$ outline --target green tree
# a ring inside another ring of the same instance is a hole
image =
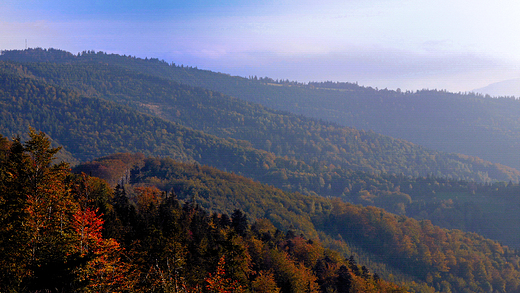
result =
[[[119,245],[114,240],[102,238],[101,233],[103,221],[96,211],[79,203],[78,198],[89,191],[72,192],[68,163],[53,163],[54,156],[60,148],[51,148],[49,139],[42,132],[38,133],[30,129],[29,140],[23,144],[18,137],[10,143],[4,139],[0,139],[5,154],[1,156],[0,167],[0,234],[0,291],[70,291],[82,289],[89,291],[93,284],[97,288],[114,290],[117,286],[124,284],[122,266],[118,261]]]
[[[3,161],[0,170],[4,179],[1,183],[2,215],[1,259],[5,261],[2,265],[3,276],[8,279],[1,283],[16,287],[27,286],[32,289],[39,289],[56,288],[58,283],[71,283],[66,281],[72,277],[71,272],[65,264],[65,258],[73,231],[67,224],[66,219],[76,212],[77,206],[64,184],[68,171],[68,164],[53,164],[52,160],[59,148],[50,148],[50,142],[43,133],[36,133],[32,128],[29,134],[30,140],[25,143],[21,142],[19,138],[15,138],[11,144]]]

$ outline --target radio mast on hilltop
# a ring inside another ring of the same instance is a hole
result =
[[[25,39],[25,48],[27,51],[27,39]]]

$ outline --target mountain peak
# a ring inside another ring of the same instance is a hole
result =
[[[490,85],[477,89],[472,90],[472,92],[480,93],[485,94],[496,97],[501,96],[511,96],[520,97],[520,78],[512,79],[499,82],[490,84]]]

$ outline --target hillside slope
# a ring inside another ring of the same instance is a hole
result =
[[[231,214],[209,213],[194,202],[181,202],[173,192],[162,192],[154,186],[136,186],[127,191],[120,187],[113,190],[100,178],[72,174],[66,163],[52,164],[53,156],[58,149],[50,147],[50,142],[44,134],[30,131],[28,141],[9,140],[0,135],[0,292],[7,292],[265,292],[281,293],[302,292],[406,292],[404,289],[383,280],[364,266],[358,265],[353,257],[349,258],[337,251],[327,249],[316,240],[297,235],[293,232],[276,229],[268,220],[260,219],[252,224],[248,223],[248,216],[238,209]],[[224,179],[221,186],[231,186],[234,184]]]
[[[516,248],[520,233],[520,220],[511,208],[514,203],[514,184],[507,184],[507,190],[499,183],[482,185],[457,179],[518,181],[517,171],[472,158],[429,151],[409,143],[370,133],[269,109],[217,93],[130,71],[104,63],[60,64],[47,63],[33,64],[1,63],[1,133],[7,136],[22,134],[31,126],[44,131],[68,151],[68,159],[74,156],[83,161],[119,152],[139,152],[152,156],[171,157],[182,162],[195,162],[234,172],[277,187],[310,195],[333,196],[350,202],[381,207],[397,214],[430,220],[441,226],[477,232]],[[220,138],[155,117],[167,118],[226,137],[244,138],[250,141]],[[428,174],[428,176],[410,177],[405,175]],[[112,178],[114,185],[121,177]],[[351,169],[368,170],[372,172],[355,171]],[[262,147],[272,152],[258,150]]]
[[[0,73],[0,80],[3,86],[0,92],[1,115],[2,119],[1,130],[6,135],[23,134],[31,126],[48,133],[57,144],[62,144],[69,153],[83,161],[118,152],[140,152],[148,155],[169,157],[186,162],[195,162],[234,172],[283,189],[307,194],[339,197],[347,201],[383,207],[395,213],[429,219],[444,227],[457,228],[480,233],[515,246],[519,220],[511,212],[503,213],[512,201],[494,194],[483,193],[484,197],[470,196],[476,190],[468,184],[431,179],[416,184],[422,180],[398,176],[370,174],[366,172],[354,171],[326,164],[309,164],[299,160],[275,156],[271,153],[251,148],[247,142],[220,138],[151,116],[140,113],[130,108],[101,99],[83,97],[72,91],[59,88],[31,79]],[[450,196],[437,197],[440,192],[452,192]],[[115,183],[124,174],[111,179]],[[458,190],[462,190],[467,196],[461,197]],[[507,224],[499,223],[508,216]],[[132,167],[123,167],[124,171]]]
[[[177,199],[187,202],[195,203],[209,210],[220,213],[230,213],[238,208],[254,219],[263,218],[268,219],[277,227],[284,230],[292,229],[295,234],[301,233],[312,239],[319,237],[322,242],[330,247],[342,248],[347,253],[357,252],[360,259],[370,262],[369,266],[385,279],[395,279],[408,285],[420,292],[433,292],[433,287],[440,291],[463,292],[468,290],[474,292],[483,292],[491,288],[511,293],[519,287],[519,257],[510,249],[474,233],[465,233],[458,230],[447,230],[434,226],[428,220],[418,221],[402,216],[397,216],[373,207],[364,207],[322,197],[304,196],[298,193],[290,193],[252,181],[246,178],[207,167],[178,163],[170,159],[142,158],[127,156],[121,160],[142,160],[132,171],[125,189],[130,190],[138,186],[153,186],[164,192],[175,194]],[[98,162],[110,168],[110,160],[105,159]]]
[[[277,111],[204,89],[183,85],[167,80],[140,73],[142,67],[137,66],[131,70],[122,68],[120,64],[127,65],[136,62],[149,63],[131,58],[101,54],[89,54],[79,57],[59,51],[46,53],[41,56],[52,55],[62,62],[54,64],[54,58],[47,58],[53,62],[15,64],[2,62],[3,70],[57,86],[69,88],[86,96],[102,98],[132,107],[140,111],[224,138],[231,138],[249,141],[254,148],[272,152],[276,155],[304,161],[309,165],[334,166],[347,169],[417,176],[430,175],[477,181],[509,180],[518,181],[520,172],[502,165],[494,164],[472,157],[429,150],[402,140],[395,139],[368,131],[359,130],[284,112]],[[39,52],[28,52],[28,56],[37,57]],[[160,69],[163,63],[150,61],[152,65],[157,63]]]
[[[131,108],[101,99],[82,96],[73,91],[52,86],[30,78],[23,78],[10,74],[0,74],[0,82],[4,85],[0,90],[0,99],[2,123],[0,131],[7,136],[17,135],[26,132],[29,127],[46,132],[55,142],[63,145],[65,149],[81,161],[86,161],[97,157],[120,152],[138,152],[148,155],[168,157],[185,162],[196,162],[243,175],[279,187],[311,194],[340,196],[345,187],[345,183],[353,177],[371,177],[370,173],[350,170],[318,163],[311,165],[299,160],[276,156],[274,154],[252,148],[248,142],[221,138],[146,114],[141,113]]]
[[[489,98],[473,94],[449,93],[444,91],[426,90],[411,92],[380,90],[351,83],[338,83],[332,82],[301,84],[287,81],[277,81],[267,78],[241,78],[191,67],[179,66],[154,59],[145,60],[137,58],[88,52],[80,56],[60,52],[50,55],[41,50],[37,52],[29,51],[9,51],[0,56],[0,60],[71,62],[89,62],[112,63],[136,71],[223,93],[272,108],[291,112],[365,130],[370,130],[393,137],[404,139],[431,149],[447,152],[479,157],[485,160],[520,169],[520,155],[517,151],[520,146],[520,123],[517,118],[520,111],[520,102],[510,98]]]

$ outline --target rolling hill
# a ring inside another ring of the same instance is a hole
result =
[[[354,83],[326,82],[310,82],[306,84],[255,77],[245,78],[167,63],[156,59],[145,59],[91,52],[84,52],[78,56],[64,52],[56,52],[51,56],[42,49],[25,51],[4,51],[0,60],[13,60],[25,62],[48,61],[63,63],[83,63],[94,62],[108,64],[116,64],[127,69],[215,91],[272,108],[319,119],[362,130],[369,130],[396,138],[402,139],[435,150],[479,157],[485,160],[520,169],[520,156],[517,151],[520,145],[520,123],[517,118],[520,111],[520,102],[510,97],[500,98],[492,98],[472,93],[451,93],[444,91],[426,89],[414,92],[406,92],[360,86]]]
[[[494,181],[517,182],[519,177],[516,170],[471,157],[432,151],[401,140],[288,113],[273,110],[205,89],[189,86],[106,63],[87,61],[76,63],[56,62],[23,63],[1,62],[1,133],[8,136],[26,133],[29,126],[45,131],[54,141],[55,145],[63,145],[68,160],[72,158],[83,162],[115,153],[138,152],[148,156],[170,157],[183,162],[195,162],[243,175],[279,188],[304,194],[338,197],[350,202],[382,207],[394,213],[432,220],[435,224],[479,233],[513,246],[517,243],[517,234],[506,232],[517,230],[519,219],[508,209],[510,198],[499,194],[504,188]],[[78,57],[61,51],[51,52],[43,51],[45,55],[58,53],[73,60]],[[91,57],[106,58],[105,54],[85,54]],[[513,193],[515,184],[504,184],[511,187],[505,194]],[[125,60],[130,57],[111,56],[117,60]],[[499,222],[509,218],[506,225]],[[508,213],[495,213],[506,209]],[[119,178],[113,178],[114,185]]]
[[[252,147],[305,162],[309,165],[317,165],[339,167],[343,169],[364,171],[375,173],[403,174],[409,176],[424,176],[428,175],[486,182],[497,180],[518,182],[520,172],[502,165],[489,163],[474,157],[444,153],[424,148],[399,139],[395,139],[368,131],[359,130],[323,121],[274,110],[205,89],[184,85],[163,78],[142,73],[148,71],[137,65],[130,69],[128,65],[137,62],[147,62],[129,57],[113,56],[102,54],[85,54],[79,57],[62,51],[42,51],[34,50],[21,55],[28,60],[46,58],[50,62],[17,64],[11,63],[3,63],[3,69],[7,72],[16,74],[58,87],[66,88],[85,96],[100,98],[129,106],[139,111],[171,121],[224,138],[248,141]],[[152,66],[159,61],[151,61]]]
[[[380,209],[345,203],[335,199],[290,193],[212,168],[180,163],[168,158],[160,159],[126,155],[105,157],[80,167],[77,171],[87,170],[94,167],[118,165],[129,163],[135,166],[128,177],[129,184],[124,184],[129,198],[137,196],[131,189],[141,186],[153,186],[164,192],[175,194],[176,198],[187,203],[196,204],[212,212],[229,214],[238,209],[243,211],[252,219],[267,219],[280,229],[293,231],[296,235],[300,234],[311,239],[319,239],[322,243],[348,254],[355,253],[359,259],[385,279],[396,281],[418,292],[443,291],[449,288],[454,292],[469,290],[477,292],[491,288],[508,288],[506,290],[516,290],[517,256],[512,250],[477,234],[439,228],[427,220],[420,221],[388,213]]]
[[[131,242],[133,231],[142,231],[146,237],[138,241],[157,245],[152,253],[160,254],[161,246],[153,238],[167,231],[162,208],[171,201],[169,194],[186,206],[170,212],[198,219],[184,235],[188,245],[199,245],[190,235],[234,235],[228,230],[203,232],[202,224],[215,228],[220,215],[242,210],[255,219],[266,218],[279,229],[302,235],[300,239],[275,242],[288,253],[305,239],[312,248],[312,238],[346,254],[353,253],[387,279],[402,282],[417,292],[440,291],[464,292],[515,291],[519,288],[518,252],[473,232],[476,232],[512,246],[519,244],[520,220],[516,212],[519,174],[517,170],[472,157],[429,150],[402,140],[265,107],[202,87],[188,85],[186,81],[233,87],[232,91],[262,95],[269,91],[274,102],[283,103],[293,98],[294,106],[315,94],[330,93],[329,97],[357,93],[376,108],[384,106],[405,116],[394,120],[405,125],[413,121],[406,115],[427,116],[429,107],[444,103],[446,120],[438,126],[439,131],[448,129],[462,120],[451,121],[448,117],[463,117],[467,107],[485,116],[487,110],[500,108],[505,117],[514,112],[516,101],[510,99],[482,100],[477,95],[469,105],[470,95],[462,95],[466,101],[458,100],[455,94],[436,91],[404,93],[363,88],[353,84],[323,83],[301,84],[254,78],[244,79],[151,60],[89,52],[77,56],[63,51],[38,49],[18,52],[3,52],[0,64],[0,134],[7,136],[23,134],[31,127],[44,131],[52,138],[55,145],[63,145],[67,155],[83,162],[74,171],[98,176],[120,186],[112,197],[106,187],[100,195],[107,216],[111,233],[122,243]],[[19,178],[1,164],[1,187],[16,193],[16,189],[2,183]],[[245,238],[234,238],[231,243],[221,240],[217,246],[241,247]],[[360,103],[354,116],[377,113]],[[211,220],[194,209],[198,205],[215,214]],[[127,189],[128,202],[122,201],[121,185]],[[172,79],[174,72],[186,79],[183,84]],[[133,221],[121,221],[134,208]],[[0,137],[3,154],[8,154],[5,139]],[[139,246],[132,252],[144,255],[149,252]],[[449,230],[434,226],[432,222],[446,227],[472,231]],[[278,237],[273,230],[260,237]],[[377,281],[367,271],[365,280]],[[442,119],[434,115],[421,122]],[[118,203],[124,205],[123,213],[118,214]],[[70,191],[75,193],[82,183],[77,183]],[[405,108],[411,105],[421,105],[421,109]],[[2,162],[15,158],[2,155]],[[190,247],[195,255],[200,246]],[[362,96],[370,91],[376,96]],[[497,125],[497,139],[502,132]],[[261,247],[259,239],[251,241]],[[355,265],[348,274],[355,274]],[[7,209],[2,198],[0,206]],[[392,213],[372,206],[383,207]]]

